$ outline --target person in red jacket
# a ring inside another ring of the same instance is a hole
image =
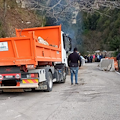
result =
[[[81,68],[81,58],[77,52],[77,48],[74,48],[74,52],[69,55],[68,58],[68,66],[70,67],[71,79],[71,85],[73,85],[73,76],[75,73],[75,84],[78,84],[78,70],[80,66]],[[79,64],[78,62],[79,60]]]

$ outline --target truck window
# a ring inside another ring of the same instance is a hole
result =
[[[72,47],[71,42],[71,38],[64,34],[63,35],[63,42],[64,48],[66,51],[67,52],[71,50],[71,45]]]

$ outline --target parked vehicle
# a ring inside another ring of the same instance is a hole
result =
[[[38,90],[52,91],[53,86],[53,82],[60,82],[64,83],[65,82],[68,69],[66,52],[67,52],[72,49],[71,48],[71,38],[62,32],[61,31],[61,26],[52,26],[48,27],[42,27],[23,29],[16,29],[16,37],[5,38],[1,38],[0,41],[0,89],[4,91],[4,92],[11,91],[17,92],[18,91],[24,91],[24,90],[29,88],[33,89]]]

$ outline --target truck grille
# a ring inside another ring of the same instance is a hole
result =
[[[17,84],[16,80],[3,80],[2,82],[2,86],[16,86]]]

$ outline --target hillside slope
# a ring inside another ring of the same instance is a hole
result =
[[[37,16],[34,11],[29,10],[24,8],[19,7],[17,3],[16,4],[16,0],[6,0],[5,2],[1,1],[0,2],[0,37],[11,37],[15,36],[15,28],[21,29],[25,28],[36,27],[41,26],[41,20],[40,16]]]
[[[101,13],[96,13],[96,12],[92,14],[87,15],[89,14],[84,13],[84,18],[83,16],[84,22],[84,32],[83,36],[84,40],[84,43],[87,48],[87,50],[98,50],[96,49],[105,50],[115,50],[120,49],[120,10],[118,9],[111,10],[104,8],[103,8],[98,11]]]

